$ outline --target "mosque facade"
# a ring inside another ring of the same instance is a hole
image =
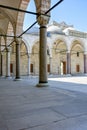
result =
[[[64,22],[59,23],[55,21],[54,21],[47,25],[47,51],[46,49],[47,55],[47,72],[49,76],[51,74],[56,75],[69,75],[86,74],[87,72],[87,33],[82,32],[77,30],[72,26],[74,25],[68,25]],[[26,33],[22,36],[22,41],[20,45],[20,74],[23,75],[38,75],[39,73],[39,29],[38,27],[34,27],[31,29]],[[13,43],[10,48],[8,55],[10,62],[10,75],[13,76],[15,75],[15,71],[16,67],[15,58],[16,47],[14,43]],[[3,65],[4,63],[3,70],[3,75],[5,75],[6,71],[6,52],[4,52],[3,55]]]

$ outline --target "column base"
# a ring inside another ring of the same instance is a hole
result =
[[[7,76],[4,78],[8,79],[12,79],[12,77],[11,76]]]
[[[6,76],[0,75],[0,77],[4,77]]]
[[[73,76],[70,74],[66,74],[66,76]]]
[[[85,76],[87,76],[87,73],[84,73]]]
[[[48,87],[50,85],[47,83],[39,83],[35,86],[38,87]]]
[[[15,78],[14,81],[21,81],[23,79],[19,78]]]

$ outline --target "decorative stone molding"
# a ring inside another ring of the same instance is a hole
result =
[[[82,32],[74,30],[69,30],[69,35],[72,36],[78,37],[81,38],[87,38],[87,33]]]

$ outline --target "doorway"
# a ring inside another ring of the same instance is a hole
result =
[[[66,74],[66,61],[62,61],[61,64],[61,75]]]

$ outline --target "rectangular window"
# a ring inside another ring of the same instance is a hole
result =
[[[66,74],[66,63],[67,62],[63,61],[63,74]]]
[[[47,71],[50,72],[50,64],[48,64],[47,67]]]
[[[13,73],[13,64],[11,62],[10,67],[10,73]]]
[[[80,65],[76,65],[76,72],[80,72]]]
[[[79,57],[79,52],[77,52],[77,57]]]
[[[31,64],[30,67],[31,73],[33,73],[33,64]]]

